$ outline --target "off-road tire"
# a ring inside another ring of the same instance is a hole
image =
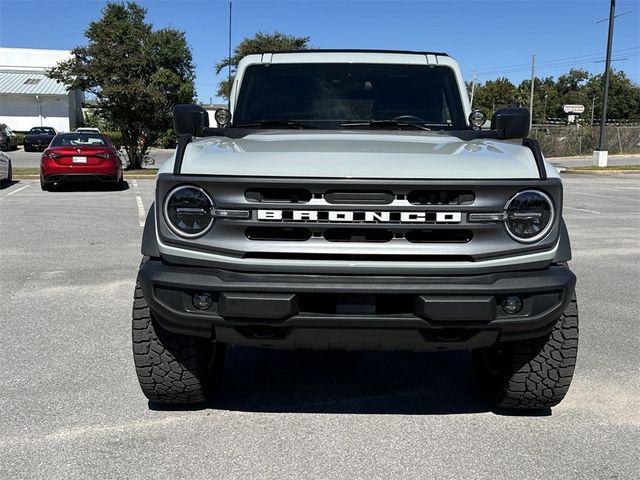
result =
[[[570,386],[576,363],[578,343],[578,315],[577,302],[574,296],[548,335],[526,341],[506,342],[494,346],[472,351],[472,357],[483,386],[497,408],[534,410],[547,409],[556,406],[565,396]]]
[[[5,144],[0,144],[0,151],[8,151],[9,149],[9,143],[3,143]]]
[[[163,329],[154,318],[143,296],[141,288],[138,284],[135,289],[132,316],[132,329],[134,362],[139,382],[143,392],[150,401],[165,404],[192,404],[206,401],[220,372],[224,359],[224,345],[218,342],[201,338],[174,334]]]

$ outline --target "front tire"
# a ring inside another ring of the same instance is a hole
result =
[[[134,360],[138,379],[143,392],[150,401],[165,404],[192,404],[206,401],[213,388],[216,375],[223,366],[225,345],[218,342],[201,338],[175,334],[164,330],[154,318],[143,296],[141,288],[137,284],[134,295],[132,329]]]
[[[555,407],[565,397],[572,379],[576,362],[578,342],[578,315],[577,302],[574,296],[548,335],[530,340],[500,343],[494,346],[472,351],[472,357],[482,382],[495,406],[499,408],[533,410]]]

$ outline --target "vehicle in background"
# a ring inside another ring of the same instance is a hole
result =
[[[0,152],[0,184],[8,183],[12,181],[12,166],[10,157],[4,152]]]
[[[52,127],[41,126],[31,128],[29,132],[25,135],[23,143],[24,150],[25,152],[34,151],[44,151],[58,132]]]
[[[17,137],[8,126],[8,125],[0,123],[0,151],[6,151],[13,150],[17,149]]]
[[[57,134],[42,155],[40,170],[40,182],[43,190],[50,190],[54,184],[66,182],[98,182],[111,183],[118,187],[122,186],[123,178],[122,163],[117,151],[111,141],[103,134],[79,132]]]
[[[96,133],[101,133],[99,129],[95,127],[78,127],[80,128],[76,128],[75,132],[79,132]]]

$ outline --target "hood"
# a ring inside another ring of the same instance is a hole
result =
[[[185,174],[243,176],[339,178],[448,179],[515,179],[538,178],[538,171],[532,152],[519,144],[504,141],[483,139],[465,141],[453,136],[435,132],[421,132],[321,131],[317,132],[280,130],[255,132],[242,138],[214,137],[199,139],[189,144],[186,150],[181,171]],[[172,158],[162,166],[159,173],[171,173],[173,162]],[[548,165],[548,176],[557,176],[555,169]]]

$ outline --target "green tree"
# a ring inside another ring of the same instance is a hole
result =
[[[607,115],[607,119],[640,119],[640,86],[629,79],[623,71],[612,71],[610,76]],[[600,120],[602,113],[602,100],[604,88],[604,74],[599,74],[590,78],[584,88],[585,106],[588,111],[594,104],[594,117]]]
[[[276,31],[270,34],[269,33],[259,32],[252,37],[244,39],[234,50],[232,56],[224,59],[216,65],[216,73],[220,74],[226,67],[231,66],[231,82],[228,78],[220,82],[218,88],[218,96],[229,99],[232,83],[235,76],[235,71],[238,64],[242,58],[248,55],[269,52],[292,50],[303,50],[309,48],[310,37],[299,37],[287,35]]]
[[[506,77],[502,77],[495,80],[491,80],[482,85],[477,85],[474,100],[474,106],[486,113],[489,119],[498,108],[517,105],[518,97],[516,88]]]
[[[101,18],[89,24],[85,32],[88,43],[73,50],[75,58],[59,64],[48,72],[50,76],[66,84],[69,89],[81,89],[94,97],[98,115],[117,127],[130,160],[129,169],[140,168],[145,153],[151,141],[171,128],[171,107],[177,103],[191,103],[194,97],[194,69],[191,52],[183,32],[170,28],[154,30],[150,23],[145,22],[146,9],[133,2],[121,3],[108,2],[103,9]],[[138,142],[144,134],[148,136],[149,142]]]

